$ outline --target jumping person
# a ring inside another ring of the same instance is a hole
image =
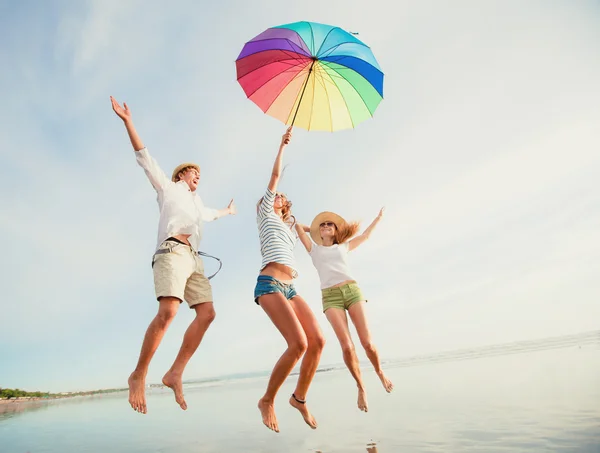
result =
[[[311,257],[319,276],[322,293],[323,310],[339,341],[343,352],[344,361],[358,386],[358,409],[368,412],[367,396],[353,342],[350,335],[346,311],[347,311],[357,331],[361,343],[386,391],[391,392],[393,388],[392,382],[387,378],[382,369],[377,349],[372,342],[367,322],[364,305],[366,301],[357,283],[352,277],[347,262],[348,253],[367,240],[383,215],[383,207],[376,218],[362,234],[355,237],[359,227],[358,222],[348,223],[340,216],[331,212],[323,212],[317,215],[309,228],[296,222],[295,228],[301,241]],[[305,232],[310,231],[311,240]]]
[[[232,199],[227,208],[219,210],[207,208],[196,191],[200,177],[200,167],[194,163],[185,163],[176,167],[171,178],[167,177],[155,160],[151,157],[135,129],[130,110],[125,102],[122,107],[111,95],[112,108],[123,121],[135,152],[137,163],[142,167],[156,192],[160,215],[156,250],[152,262],[156,298],[158,302],[158,312],[146,331],[137,365],[128,380],[129,390],[129,402],[134,410],[143,414],[147,413],[145,390],[145,380],[150,362],[165,333],[175,316],[182,301],[185,300],[196,315],[185,333],[180,350],[172,366],[162,379],[163,384],[174,391],[176,401],[183,410],[187,409],[182,386],[182,378],[185,367],[199,345],[205,333],[215,316],[211,285],[204,273],[204,265],[198,253],[204,222],[212,221],[224,216],[236,214],[236,208]]]
[[[262,259],[262,263],[254,293],[254,300],[266,313],[287,342],[287,348],[274,367],[265,394],[259,401],[258,405],[264,424],[276,432],[280,432],[274,408],[274,403],[277,392],[298,361],[303,357],[298,380],[295,390],[288,402],[301,413],[306,423],[315,430],[317,423],[308,410],[306,403],[307,392],[316,372],[325,341],[324,337],[314,314],[304,299],[297,294],[293,282],[297,275],[293,250],[298,238],[293,229],[294,218],[291,214],[292,204],[285,195],[276,191],[282,169],[283,152],[292,135],[291,126],[283,135],[266,192],[257,205],[257,217]]]

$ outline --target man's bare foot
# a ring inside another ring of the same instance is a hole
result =
[[[368,407],[367,398],[365,390],[361,389],[359,389],[358,394],[358,400],[357,402],[359,410],[366,412],[368,412]]]
[[[166,386],[172,389],[175,395],[175,399],[182,409],[185,410],[187,409],[187,404],[184,398],[182,383],[182,375],[178,375],[171,371],[168,371],[162,379],[162,383]]]
[[[290,405],[297,409],[301,413],[303,417],[305,422],[313,429],[317,429],[317,423],[313,416],[311,415],[306,406],[306,402],[302,403],[292,396],[289,401]]]
[[[135,411],[143,414],[147,414],[147,410],[145,394],[145,377],[140,375],[133,372],[130,376],[128,380],[129,392],[129,402],[131,406]]]
[[[387,378],[383,372],[384,371],[379,371],[381,372],[377,373],[386,391],[389,393],[393,390],[393,383]]]
[[[279,431],[278,424],[274,409],[273,402],[266,402],[262,397],[258,403],[258,407],[261,413],[264,425],[270,429],[278,433]]]

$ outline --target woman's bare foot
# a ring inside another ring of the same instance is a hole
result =
[[[359,389],[358,392],[358,400],[357,402],[359,410],[366,412],[368,412],[368,406],[366,393],[364,389]]]
[[[171,371],[168,371],[162,379],[162,383],[166,386],[172,389],[175,395],[175,399],[182,409],[185,410],[187,409],[187,404],[184,398],[182,383],[182,375],[178,375]]]
[[[393,383],[387,378],[383,372],[383,370],[376,374],[378,375],[386,391],[389,393],[393,390]]]
[[[264,425],[270,429],[278,433],[279,431],[278,424],[276,416],[274,409],[273,402],[268,402],[261,398],[258,403],[258,407],[261,413]]]
[[[147,410],[145,394],[145,377],[138,374],[134,371],[130,376],[128,380],[129,392],[129,402],[132,408],[137,412],[144,414],[146,414]]]
[[[306,402],[302,403],[292,396],[289,401],[290,405],[297,409],[301,413],[303,417],[305,422],[313,429],[317,429],[317,423],[313,416],[311,415],[306,406]]]

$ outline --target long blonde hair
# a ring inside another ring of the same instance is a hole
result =
[[[351,223],[346,223],[339,227],[336,224],[336,230],[334,236],[334,241],[333,239],[334,244],[342,244],[357,234],[360,226],[360,222],[349,222]]]

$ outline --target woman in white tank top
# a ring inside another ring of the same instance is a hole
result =
[[[358,390],[358,409],[367,412],[368,406],[365,388],[362,379],[358,360],[350,334],[346,312],[347,311],[356,329],[362,345],[385,389],[388,393],[392,391],[393,385],[383,372],[377,350],[371,340],[364,307],[366,300],[356,282],[352,277],[347,261],[348,253],[367,240],[371,233],[382,217],[384,209],[382,208],[376,218],[363,233],[355,237],[359,227],[358,222],[348,223],[340,216],[331,212],[321,212],[312,222],[310,229],[303,225],[295,224],[299,238],[310,255],[320,277],[324,313],[332,326],[342,348],[344,361],[357,384]],[[311,240],[305,231],[310,230]]]

